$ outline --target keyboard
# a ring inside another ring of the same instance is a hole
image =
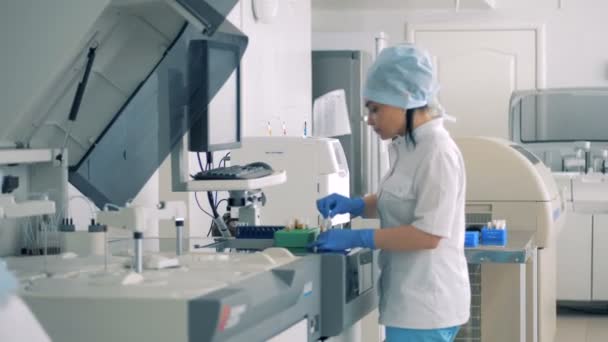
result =
[[[242,179],[251,179],[258,178],[270,175],[274,172],[272,169],[264,166],[256,165],[246,165],[244,166],[236,165],[225,167],[217,168],[197,173],[194,177],[195,180],[219,180]]]

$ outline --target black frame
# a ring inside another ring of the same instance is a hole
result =
[[[554,139],[538,140],[528,140],[524,139],[523,134],[523,119],[522,121],[523,112],[521,108],[523,98],[518,100],[517,107],[519,107],[518,114],[513,114],[514,108],[511,108],[509,115],[511,119],[510,128],[513,124],[512,121],[515,120],[515,115],[518,115],[519,125],[519,143],[524,144],[536,144],[540,145],[545,144],[562,143],[566,144],[579,142],[584,141],[599,143],[604,143],[608,142],[608,139],[590,139],[586,138],[576,139],[564,139],[558,140]],[[512,140],[514,135],[513,132],[508,133]]]

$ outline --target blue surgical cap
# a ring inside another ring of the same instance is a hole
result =
[[[406,109],[422,107],[428,105],[433,99],[438,89],[435,79],[433,64],[427,52],[411,44],[403,44],[383,49],[369,70],[363,92],[364,100]]]

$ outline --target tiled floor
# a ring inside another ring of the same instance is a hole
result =
[[[608,315],[571,314],[559,314],[557,321],[557,332],[555,342],[604,342],[608,341]]]

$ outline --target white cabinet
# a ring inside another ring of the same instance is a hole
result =
[[[593,262],[592,285],[592,300],[608,300],[608,214],[593,215]]]
[[[568,212],[564,226],[558,237],[557,274],[557,300],[563,300],[588,301],[592,299],[591,295],[592,255],[592,215]],[[604,218],[605,226],[605,239],[608,239],[608,215]],[[605,292],[608,295],[608,286]],[[608,258],[604,258],[607,264]],[[605,267],[606,272],[608,273],[608,268]],[[608,276],[606,282],[608,285]]]
[[[565,224],[558,238],[557,275],[557,299],[564,301],[568,300],[575,301],[608,301],[608,214],[579,214],[569,211]]]

